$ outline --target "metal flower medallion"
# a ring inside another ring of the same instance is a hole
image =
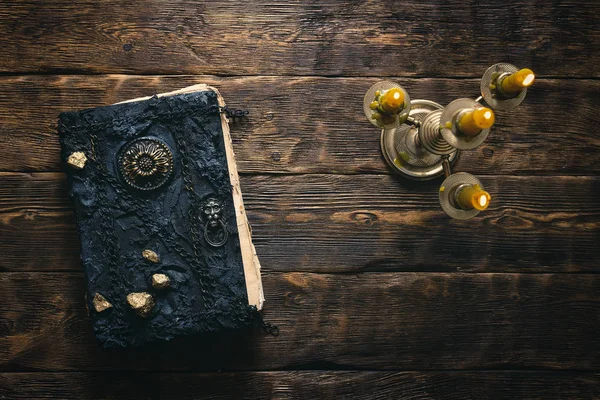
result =
[[[158,189],[166,183],[172,174],[173,168],[173,156],[171,151],[167,145],[161,141],[153,138],[139,138],[128,143],[119,151],[118,164],[119,171],[124,181],[133,188],[139,190],[148,191]]]

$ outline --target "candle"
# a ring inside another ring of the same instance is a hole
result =
[[[458,193],[457,200],[459,207],[465,210],[470,210],[474,208],[481,211],[487,209],[491,200],[489,193],[482,189],[478,184],[466,186]]]
[[[495,118],[493,111],[489,108],[483,107],[465,113],[460,117],[457,128],[465,135],[471,137],[476,136],[483,129],[489,128],[494,124]]]
[[[379,106],[381,111],[385,113],[396,114],[400,112],[404,107],[404,102],[405,96],[402,90],[398,88],[394,88],[387,90],[384,94],[380,96],[379,101]]]
[[[515,94],[521,92],[525,88],[529,86],[534,82],[535,76],[532,70],[525,68],[527,69],[522,69],[512,74],[501,80],[500,84],[503,92],[510,95]]]

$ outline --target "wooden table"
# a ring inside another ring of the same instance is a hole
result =
[[[592,1],[331,1],[92,1],[32,0],[0,2],[0,357],[0,399],[26,398],[119,399],[127,398],[340,399],[600,399],[600,133],[600,3]],[[232,107],[250,109],[250,118],[232,128],[246,204],[263,270],[267,301],[264,316],[282,329],[279,337],[225,334],[208,341],[192,340],[128,351],[104,351],[96,347],[83,304],[84,283],[74,219],[60,163],[56,123],[58,112],[108,104],[204,82],[217,86]],[[447,103],[458,97],[478,97],[479,77],[495,61],[533,68],[539,76],[523,105],[514,112],[499,112],[493,133],[481,147],[464,153],[454,170],[478,174],[493,196],[492,207],[472,221],[449,220],[438,206],[437,192],[440,182],[414,183],[393,175],[380,154],[379,133],[361,113],[365,89],[384,76],[402,83],[413,97]]]

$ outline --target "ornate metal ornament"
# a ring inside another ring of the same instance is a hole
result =
[[[124,145],[120,151],[118,157],[118,169],[121,176],[127,185],[137,190],[148,191],[155,190],[161,187],[168,181],[172,174],[173,170],[173,154],[167,145],[158,139],[145,137],[136,139]]]
[[[214,247],[221,247],[227,242],[228,236],[226,226],[222,218],[222,205],[215,199],[209,199],[203,208],[203,214],[206,218],[206,222],[204,232],[204,237],[208,244]]]

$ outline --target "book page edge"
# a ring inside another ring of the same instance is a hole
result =
[[[225,113],[221,114],[222,129],[225,143],[227,159],[229,167],[230,181],[232,186],[234,203],[235,207],[240,244],[244,267],[249,304],[256,306],[258,310],[262,309],[265,300],[260,271],[261,267],[258,258],[255,247],[251,239],[251,228],[248,221],[243,201],[235,157],[232,146],[232,141],[229,129],[229,125]],[[219,106],[225,107],[225,102],[218,89],[208,86],[208,90],[213,90],[217,95]],[[257,289],[252,290],[253,287]]]

